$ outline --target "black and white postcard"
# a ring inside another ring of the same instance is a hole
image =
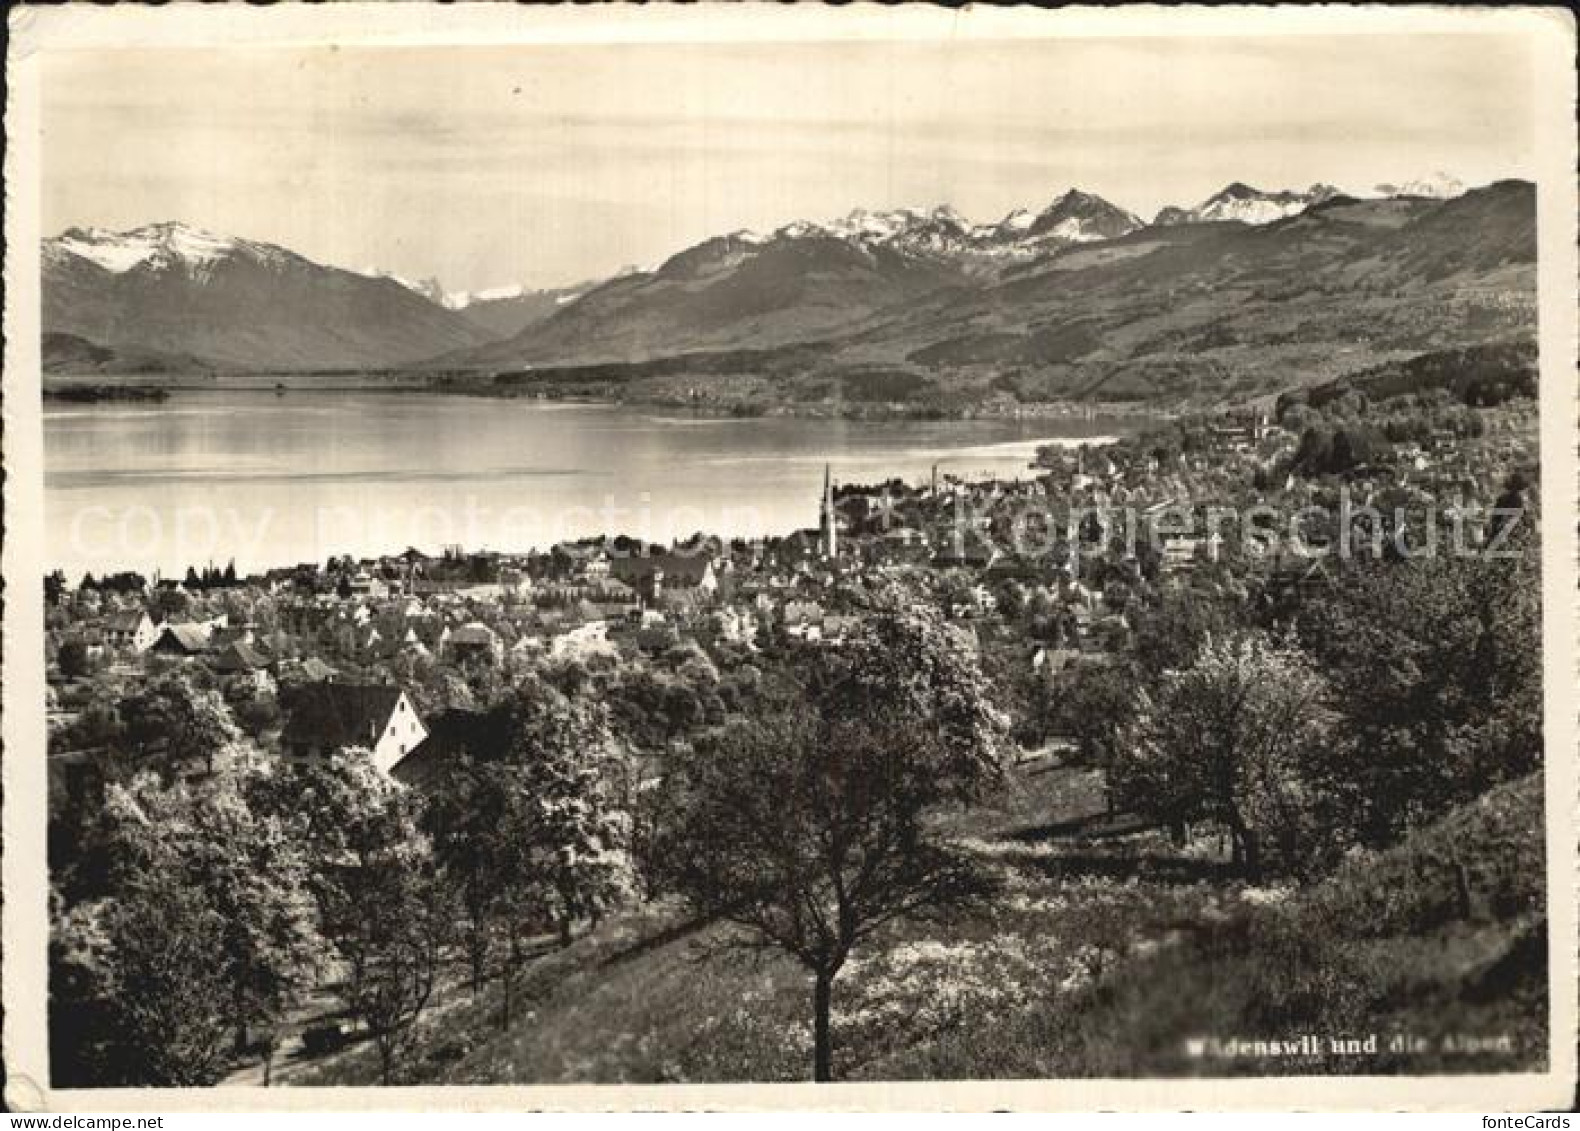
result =
[[[1576,207],[1573,18],[1563,8],[978,8],[776,5],[410,5],[15,8],[8,62],[4,436],[4,1016],[9,1105],[39,1111],[315,1108],[1551,1108],[1573,1100],[1576,1056]]]

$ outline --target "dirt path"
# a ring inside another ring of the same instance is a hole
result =
[[[303,1041],[303,1034],[309,1028],[341,1017],[341,1004],[336,996],[325,988],[312,992],[300,1007],[287,1018],[275,1053],[271,1075],[271,1084],[288,1083],[292,1075],[308,1064],[320,1064],[339,1052],[310,1058]],[[264,1065],[259,1058],[251,1058],[236,1067],[217,1083],[221,1087],[260,1087],[264,1085]]]
[[[322,987],[313,991],[298,1009],[287,1018],[274,1058],[270,1078],[271,1086],[294,1084],[304,1072],[331,1066],[339,1059],[355,1054],[367,1044],[367,1037],[358,1034],[341,1047],[314,1055],[307,1051],[303,1038],[306,1031],[314,1026],[338,1021],[350,1027],[341,999],[330,988]],[[431,1001],[422,1014],[422,1023],[428,1024],[473,1001],[470,974],[461,963],[453,975],[442,977],[435,987]],[[217,1083],[221,1087],[259,1087],[264,1085],[264,1065],[260,1059],[252,1058],[237,1066]],[[553,936],[546,936],[534,941],[545,945],[545,953],[554,950]]]

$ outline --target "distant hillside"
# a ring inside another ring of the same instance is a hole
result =
[[[198,373],[210,367],[202,361],[189,356],[135,348],[120,350],[108,348],[74,335],[56,332],[47,332],[42,335],[41,349],[42,369],[47,374],[149,374]]]
[[[1470,406],[1496,405],[1514,396],[1537,397],[1539,389],[1539,373],[1536,342],[1523,340],[1426,353],[1397,362],[1392,362],[1307,390],[1301,398],[1316,408],[1356,390],[1375,400],[1442,389]]]
[[[1295,386],[1319,384],[1429,351],[1535,339],[1534,189],[1511,180],[1444,201],[1423,196],[1368,200],[1334,194],[1268,223],[1190,221],[1138,228],[1113,238],[1064,241],[982,271],[982,259],[908,253],[902,240],[838,237],[825,230],[780,233],[763,241],[722,236],[677,255],[655,272],[608,282],[511,339],[441,358],[442,367],[509,373],[512,384],[530,388],[543,369],[563,385],[577,369],[596,387],[599,367],[622,364],[620,396],[768,410],[780,405],[849,403],[877,372],[900,404],[951,411],[1073,400],[1191,404],[1245,401]],[[743,356],[749,350],[752,366],[723,371],[713,363],[686,366],[687,357]]]
[[[185,357],[210,367],[256,371],[391,366],[488,340],[488,332],[388,278],[375,278],[318,264],[280,247],[200,231],[169,222],[125,232],[73,229],[43,244],[42,321],[45,333],[68,334],[120,355]]]
[[[562,307],[596,285],[595,282],[570,287],[541,290],[520,290],[515,293],[500,294],[485,292],[468,296],[465,303],[454,308],[467,320],[477,326],[493,339],[504,339],[518,334],[550,317]]]
[[[762,243],[751,243],[734,236],[719,237],[675,255],[656,271],[611,280],[511,339],[442,359],[439,363],[468,368],[505,368],[552,361],[625,362],[688,351],[782,346],[822,336],[961,281],[956,270],[884,247],[868,248],[826,235],[774,237]]]

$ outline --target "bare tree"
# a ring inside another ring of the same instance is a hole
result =
[[[834,1072],[830,1020],[834,980],[854,949],[892,921],[938,914],[984,893],[985,881],[962,857],[929,836],[925,814],[943,795],[938,769],[947,756],[925,724],[889,715],[866,719],[830,720],[799,711],[738,723],[696,746],[665,783],[673,808],[665,864],[668,883],[700,914],[745,927],[740,945],[781,949],[799,961],[813,977],[814,1080],[828,1081]]]

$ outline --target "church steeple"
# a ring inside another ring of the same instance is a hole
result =
[[[825,475],[820,515],[821,548],[824,556],[831,560],[837,558],[837,525],[834,504],[830,465],[825,463]]]

